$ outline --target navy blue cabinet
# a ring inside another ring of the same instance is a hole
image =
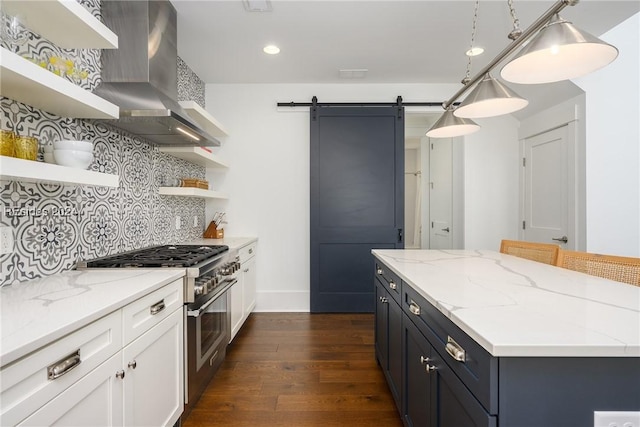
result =
[[[404,395],[403,418],[405,425],[413,427],[494,427],[498,424],[495,416],[490,415],[456,375],[443,358],[449,355],[440,355],[405,313],[403,317],[403,351],[405,371],[404,376]]]
[[[401,357],[402,345],[401,335],[402,329],[402,312],[400,307],[385,289],[381,282],[376,280],[376,294],[375,323],[376,329],[375,334],[376,340],[375,344],[376,352],[376,357],[383,371],[397,407],[399,411],[401,407],[402,363]]]

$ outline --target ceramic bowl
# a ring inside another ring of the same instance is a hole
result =
[[[93,151],[93,143],[84,141],[64,140],[59,141],[54,141],[53,146],[54,150],[65,150],[82,151],[92,153]]]
[[[93,154],[89,152],[84,151],[72,150],[62,150],[54,149],[53,154],[56,164],[69,167],[83,169],[87,169],[93,160]]]

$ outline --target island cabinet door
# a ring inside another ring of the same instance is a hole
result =
[[[401,408],[402,358],[402,312],[400,307],[384,288],[382,284],[374,280],[376,284],[376,300],[375,323],[376,328],[375,337],[375,342],[376,356],[387,381],[390,390],[394,398],[395,404],[400,412]]]
[[[407,316],[402,315],[402,346],[404,387],[403,388],[403,408],[402,412],[404,424],[409,427],[433,427],[432,407],[433,392],[430,369],[433,349]]]
[[[489,414],[442,358],[438,352],[433,350],[430,363],[435,369],[431,371],[432,391],[432,418],[434,422],[431,426],[444,427],[497,427],[497,418]]]
[[[375,350],[377,360],[383,371],[388,370],[388,298],[387,293],[380,283],[374,279],[376,296],[375,317]]]
[[[407,316],[403,315],[404,394],[404,402],[403,415],[405,425],[416,427],[497,427],[497,420],[495,416],[490,415],[445,362],[442,357]]]

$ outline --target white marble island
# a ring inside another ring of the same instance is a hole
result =
[[[589,357],[640,357],[640,288],[587,275],[491,251],[435,250],[374,250],[373,254],[387,265],[415,290],[494,356]]]
[[[387,380],[405,425],[437,427],[462,426],[487,427],[582,427],[593,425],[595,411],[640,411],[640,288],[492,251],[478,250],[372,250],[375,259],[374,282],[375,294],[376,358]]]

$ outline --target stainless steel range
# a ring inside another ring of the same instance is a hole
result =
[[[185,268],[186,274],[184,281],[185,319],[185,415],[189,412],[206,387],[225,357],[230,335],[229,289],[236,283],[240,265],[237,251],[230,251],[227,245],[167,245],[141,249],[87,261],[79,262],[77,269],[114,268]]]

